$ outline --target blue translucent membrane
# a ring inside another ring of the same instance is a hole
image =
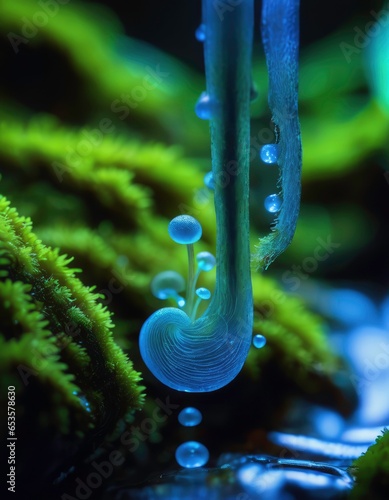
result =
[[[207,188],[211,190],[214,190],[215,188],[215,184],[212,171],[209,172],[204,175],[204,183]]]
[[[206,92],[202,92],[195,106],[195,112],[198,118],[205,120],[209,120],[214,117],[215,109],[215,103],[213,99]]]
[[[269,164],[273,164],[277,163],[278,159],[278,145],[276,144],[267,144],[262,147],[260,153],[260,157],[263,162]]]
[[[196,408],[192,407],[188,407],[186,408],[185,408],[179,413],[178,418],[179,423],[184,426],[189,427],[197,426],[202,420],[202,415],[200,411]]]
[[[197,254],[196,257],[198,267],[201,271],[205,271],[207,272],[212,270],[216,265],[216,259],[214,255],[209,252],[204,251]]]
[[[174,271],[170,271],[165,271],[158,274],[154,277],[151,283],[151,290],[154,296],[162,300],[167,300],[165,299],[171,298],[175,299],[180,307],[183,307],[185,304],[185,300],[178,294],[185,289],[185,281],[183,277],[178,273]]]
[[[265,346],[266,344],[266,339],[263,335],[259,334],[258,334],[253,337],[253,346],[258,349],[259,349]]]
[[[199,25],[195,32],[195,38],[200,42],[204,42],[206,38],[206,27],[203,23]]]
[[[276,194],[272,194],[272,195],[267,196],[264,202],[264,206],[267,211],[271,213],[276,213],[281,210],[282,201],[280,197]]]
[[[192,244],[196,242],[201,238],[202,234],[202,228],[200,224],[194,217],[187,215],[182,215],[176,217],[170,221],[168,228],[169,235],[174,241],[180,244]]]
[[[209,459],[209,452],[207,448],[202,444],[198,442],[194,441],[189,441],[180,445],[177,449],[175,455],[177,463],[181,466],[187,468],[192,468],[201,467],[207,463]]]

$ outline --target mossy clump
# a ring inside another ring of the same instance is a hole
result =
[[[64,458],[83,459],[100,443],[112,433],[121,419],[132,418],[132,412],[142,406],[143,398],[140,374],[134,370],[128,358],[113,340],[111,313],[96,301],[99,297],[92,289],[84,286],[75,274],[79,270],[68,267],[72,259],[43,244],[32,231],[32,222],[27,218],[21,217],[4,196],[0,196],[0,370],[2,403],[5,408],[8,387],[14,387],[16,396],[16,418],[17,434],[23,438],[24,445],[18,451],[18,477],[33,476],[31,469],[41,476],[53,469],[54,456],[62,449]],[[44,451],[42,463],[32,466],[34,449],[38,435]],[[6,419],[2,421],[1,435],[6,436]]]
[[[365,499],[384,500],[388,499],[389,483],[389,431],[385,429],[382,435],[378,436],[374,444],[370,446],[366,452],[353,463],[351,470],[355,477],[355,485],[349,497],[353,500],[361,500]]]

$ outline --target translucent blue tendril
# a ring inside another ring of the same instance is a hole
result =
[[[246,359],[252,340],[253,307],[250,271],[249,229],[248,210],[249,184],[249,165],[251,73],[251,57],[253,26],[253,0],[243,0],[221,17],[212,0],[203,0],[203,20],[206,30],[204,46],[207,88],[200,98],[195,109],[200,118],[210,120],[211,136],[212,170],[214,179],[228,175],[229,184],[222,186],[216,182],[214,186],[215,210],[218,229],[216,247],[218,262],[216,270],[216,286],[208,307],[201,317],[196,318],[195,302],[197,276],[200,272],[210,270],[216,263],[214,257],[203,253],[197,255],[197,272],[195,268],[194,244],[201,235],[201,226],[189,216],[179,216],[169,224],[169,234],[178,243],[187,245],[189,267],[185,310],[171,307],[161,309],[152,314],[143,325],[140,335],[140,349],[142,357],[150,371],[164,384],[174,389],[189,392],[205,392],[217,390],[232,381],[240,371]],[[208,451],[198,443],[191,442],[178,448],[176,453],[177,461],[185,467],[202,466],[208,459]],[[234,176],[227,170],[232,161],[239,165],[239,172]],[[197,288],[197,299],[206,300],[207,292]]]
[[[281,188],[282,205],[271,234],[260,240],[255,257],[258,267],[266,269],[277,256],[282,253],[292,240],[296,226],[300,203],[301,151],[301,144],[300,127],[298,117],[298,59],[299,37],[299,0],[263,0],[262,7],[262,36],[269,76],[269,94],[268,99],[273,121],[278,132],[277,153],[277,161],[280,171],[279,183]]]

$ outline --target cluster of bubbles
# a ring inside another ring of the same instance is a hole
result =
[[[178,272],[171,270],[161,272],[154,277],[151,283],[151,290],[153,295],[161,300],[172,299],[177,303],[178,307],[183,308],[187,306],[188,315],[194,320],[197,310],[202,300],[209,300],[211,297],[211,291],[204,287],[195,289],[198,277],[202,271],[207,272],[211,271],[216,265],[216,260],[213,254],[204,250],[196,255],[197,269],[194,273],[189,272],[189,280],[186,294],[190,297],[192,289],[197,297],[196,303],[189,302],[180,294],[185,290],[186,286],[185,280]],[[197,242],[202,236],[202,229],[201,225],[194,217],[187,215],[182,215],[176,217],[170,221],[168,228],[169,235],[176,243],[188,246],[189,265],[190,271],[194,264],[192,255],[193,249],[193,244]]]
[[[195,468],[204,466],[209,461],[209,451],[203,444],[196,441],[188,441],[177,447],[175,455],[177,463],[184,468]],[[178,414],[178,420],[180,424],[186,427],[193,427],[199,425],[202,420],[202,415],[200,411],[193,407],[186,407]]]

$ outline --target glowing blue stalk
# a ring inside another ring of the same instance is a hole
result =
[[[163,383],[177,390],[191,392],[206,392],[222,388],[237,376],[245,361],[251,344],[253,313],[250,267],[248,206],[249,120],[251,73],[251,57],[253,22],[253,0],[244,0],[225,12],[216,8],[214,0],[203,0],[203,19],[207,35],[204,43],[207,86],[207,93],[212,104],[211,125],[213,179],[230,179],[226,187],[215,181],[215,208],[218,232],[216,250],[218,262],[215,292],[209,307],[202,317],[192,322],[186,313],[175,308],[165,308],[155,312],[143,325],[140,336],[140,348],[143,359],[150,370]],[[231,173],[231,165],[238,165],[236,175]]]
[[[295,230],[299,211],[300,197],[301,157],[302,159],[300,128],[298,117],[298,59],[299,37],[299,0],[263,0],[262,9],[262,35],[269,75],[269,105],[278,136],[278,163],[280,170],[280,178],[282,206],[271,234],[260,240],[255,257],[259,267],[266,269],[277,256],[282,253],[292,240]]]

